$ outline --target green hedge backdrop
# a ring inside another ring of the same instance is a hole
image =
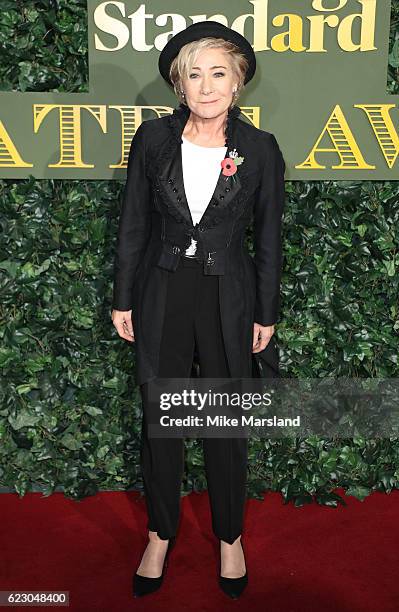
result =
[[[1,374],[0,407],[0,483],[2,491],[42,491],[46,496],[59,489],[76,500],[103,490],[142,489],[139,461],[141,407],[139,390],[134,384],[134,346],[118,338],[111,321],[112,265],[124,181],[36,180],[32,177],[28,180],[0,180],[1,232],[0,275],[0,352]],[[286,182],[286,212],[284,222],[284,265],[281,319],[275,330],[281,355],[281,370],[284,377],[398,377],[399,287],[399,182],[316,181],[310,182]],[[312,502],[334,506],[346,501],[332,491],[338,486],[361,500],[374,490],[389,492],[399,486],[399,440],[323,439],[312,437],[295,439],[250,441],[248,496],[261,499],[265,490],[281,491],[285,501],[291,500],[297,505]],[[6,91],[88,92],[86,5],[85,0],[2,0],[0,19],[0,89]],[[206,489],[201,440],[186,440],[186,471],[181,494]],[[390,51],[386,91],[399,94],[399,0],[393,0]],[[253,243],[248,229],[249,249]]]

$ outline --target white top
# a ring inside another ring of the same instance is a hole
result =
[[[184,184],[184,188],[194,225],[200,221],[210,201],[215,189],[221,170],[221,162],[225,157],[227,146],[217,147],[206,147],[198,145],[192,143],[182,136],[182,163]],[[184,253],[187,255],[194,255],[197,248],[196,243],[198,242],[191,237],[191,243]]]

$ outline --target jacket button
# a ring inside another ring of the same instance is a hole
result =
[[[228,188],[227,186],[225,189],[225,192],[229,192],[230,190],[229,186]]]
[[[173,179],[168,179],[168,183],[171,184],[173,183]]]
[[[181,200],[181,196],[178,196],[177,199],[178,202],[182,201]]]
[[[219,197],[222,201],[224,199],[224,195],[220,195]]]
[[[174,187],[172,191],[176,193],[177,193],[177,188]]]

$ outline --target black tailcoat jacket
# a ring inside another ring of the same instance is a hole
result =
[[[274,343],[274,335],[264,351],[252,354],[253,322],[266,326],[276,323],[278,317],[282,259],[281,226],[285,195],[284,179],[285,163],[274,134],[259,129],[239,118],[240,108],[236,106],[228,112],[226,130],[226,157],[235,149],[235,154],[244,159],[232,176],[225,176],[221,171],[212,197],[199,223],[194,226],[184,189],[181,149],[182,133],[190,114],[189,106],[181,104],[169,115],[142,122],[133,137],[128,160],[127,177],[120,216],[114,265],[113,309],[125,311],[132,309],[132,320],[135,337],[136,363],[135,380],[138,385],[156,378],[165,309],[168,278],[176,270],[181,256],[189,245],[191,236],[197,241],[197,255],[202,261],[204,274],[218,275],[220,312],[223,336],[231,377],[248,378],[254,375],[254,358],[261,359]],[[254,257],[250,255],[245,246],[246,227],[253,219]]]

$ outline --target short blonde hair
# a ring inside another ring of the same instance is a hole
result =
[[[203,49],[214,48],[220,48],[227,53],[230,60],[231,67],[238,81],[237,90],[235,96],[233,93],[233,100],[230,108],[232,108],[238,99],[244,87],[245,76],[249,65],[245,56],[235,44],[222,38],[210,37],[205,37],[198,40],[188,43],[181,48],[177,56],[171,63],[169,74],[170,80],[172,81],[175,93],[179,101],[185,103],[185,99],[181,92],[183,79],[188,77],[191,70],[199,54]]]

